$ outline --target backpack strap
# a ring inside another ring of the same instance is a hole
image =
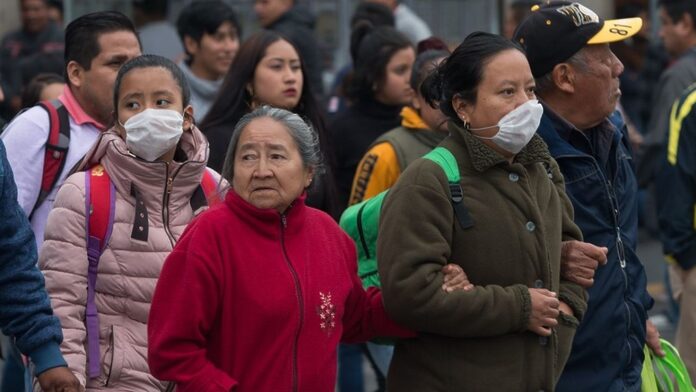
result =
[[[463,191],[460,182],[461,179],[456,159],[452,153],[445,147],[439,146],[424,156],[424,158],[431,160],[440,166],[445,173],[449,184],[451,202],[458,221],[462,229],[467,229],[473,227],[474,223],[468,210],[463,203]]]
[[[99,322],[95,299],[95,290],[99,260],[109,240],[113,225],[115,206],[115,187],[102,165],[97,165],[85,173],[85,204],[87,253],[89,262],[88,269],[86,312],[86,322],[88,349],[87,355],[88,361],[88,377],[93,378],[99,377],[100,371]]]
[[[38,105],[48,112],[49,118],[49,135],[45,145],[45,152],[42,178],[39,195],[29,216],[31,220],[35,211],[43,202],[55,187],[63,170],[65,163],[70,140],[70,127],[68,113],[66,108],[59,99],[48,101],[42,101]]]
[[[203,174],[200,185],[195,190],[191,198],[191,207],[194,212],[205,206],[213,206],[222,202],[222,200],[218,191],[218,184],[210,170],[206,168]]]

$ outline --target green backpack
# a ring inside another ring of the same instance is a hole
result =
[[[345,210],[340,219],[340,226],[355,241],[358,252],[358,274],[362,281],[364,288],[373,287],[381,287],[377,266],[376,250],[380,215],[383,202],[389,190],[387,189],[379,194],[352,206]],[[439,165],[445,172],[449,185],[451,203],[460,226],[465,229],[473,227],[473,221],[467,209],[463,203],[463,193],[460,183],[460,175],[456,159],[447,148],[441,146],[434,149],[423,157],[432,161]]]

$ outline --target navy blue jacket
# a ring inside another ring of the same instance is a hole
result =
[[[62,340],[62,333],[59,321],[53,314],[49,299],[45,289],[43,276],[36,265],[37,259],[36,246],[32,229],[26,216],[17,201],[17,191],[11,169],[6,157],[4,144],[0,140],[0,327],[5,335],[15,338],[18,349],[30,357],[35,365],[37,374],[54,367],[67,366],[60,352],[60,344]]]
[[[696,222],[694,214],[694,207],[696,203],[696,111],[692,105],[696,97],[696,84],[688,88],[681,97],[674,104],[670,117],[666,154],[663,152],[661,159],[662,167],[656,179],[657,193],[658,212],[661,238],[664,252],[668,260],[678,263],[681,268],[688,270],[696,266]]]
[[[557,391],[639,391],[646,330],[647,311],[654,303],[647,292],[645,271],[635,252],[637,241],[637,184],[624,122],[617,112],[602,124],[583,133],[546,108],[538,132],[548,145],[551,155],[557,160],[566,183],[566,191],[575,209],[575,223],[581,228],[585,242],[608,248],[608,263],[597,270],[592,287],[588,290],[589,296],[588,308],[575,336],[571,354],[557,387]]]

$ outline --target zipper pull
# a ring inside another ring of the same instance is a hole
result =
[[[626,265],[625,251],[622,239],[621,240],[620,228],[616,227],[617,233],[617,247],[620,265],[622,269],[625,269]]]
[[[171,193],[173,186],[173,180],[171,177],[167,179],[167,194]]]
[[[283,228],[287,228],[287,219],[286,215],[282,214],[281,215],[281,220]]]

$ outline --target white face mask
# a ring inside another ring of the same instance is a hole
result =
[[[183,132],[183,118],[182,114],[176,111],[167,109],[155,109],[149,108],[133,116],[126,121],[125,124],[121,124],[126,131],[126,143],[130,152],[143,159],[150,162],[154,161],[176,146]]]
[[[517,154],[523,147],[527,145],[535,133],[540,123],[543,112],[543,107],[537,100],[533,99],[526,102],[508,113],[500,119],[497,125],[479,128],[470,128],[471,132],[499,127],[498,133],[491,137],[485,137],[473,134],[478,138],[490,140],[503,149],[513,154]]]

